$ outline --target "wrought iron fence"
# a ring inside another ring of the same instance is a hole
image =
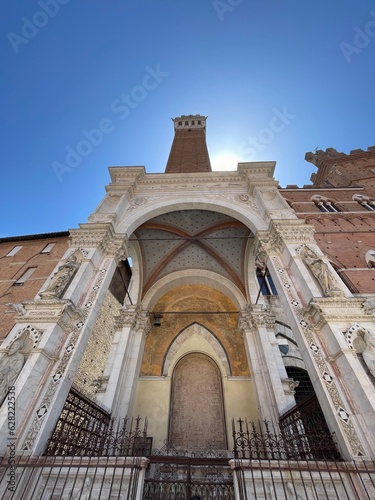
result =
[[[117,421],[101,408],[72,389],[69,394],[60,417],[50,438],[45,452],[46,456],[99,456],[103,457],[110,456],[148,456],[151,452],[152,438],[147,436],[147,419],[135,418],[124,418]]]
[[[234,496],[233,473],[228,463],[228,459],[216,458],[200,458],[196,456],[173,456],[154,456],[150,457],[150,464],[146,474],[144,487],[143,500],[189,500],[193,495],[197,495],[201,498],[207,500],[234,500]]]
[[[315,460],[319,459],[334,460],[339,459],[340,457],[337,447],[329,433],[325,432],[309,432],[302,426],[286,426],[280,429],[276,429],[267,420],[258,425],[253,422],[249,422],[245,420],[240,419],[236,421],[232,420],[232,430],[234,447],[233,450],[235,458],[266,460]]]
[[[2,475],[0,499],[18,499],[20,492],[32,491],[22,498],[29,499],[70,500],[94,498],[131,500],[139,497],[143,487],[143,500],[188,500],[194,494],[205,500],[232,500],[236,497],[241,500],[260,499],[324,499],[375,500],[375,464],[369,461],[343,461],[329,432],[317,401],[312,398],[300,403],[280,419],[280,426],[275,426],[266,421],[257,424],[240,419],[232,422],[233,450],[218,450],[213,447],[203,450],[182,450],[165,441],[163,448],[151,450],[152,438],[147,436],[147,420],[125,418],[116,422],[104,410],[72,391],[48,445],[45,456],[35,460],[19,460],[16,466],[8,466],[4,459],[0,466]],[[13,474],[17,484],[16,493],[4,488],[9,473]]]
[[[340,454],[334,440],[334,434],[331,434],[329,430],[318,400],[315,393],[300,402],[285,414],[280,417],[279,425],[281,438],[287,445],[290,453],[300,459],[327,459],[340,460]]]

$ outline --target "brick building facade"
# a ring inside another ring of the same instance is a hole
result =
[[[312,184],[299,188],[295,186],[288,186],[280,191],[298,217],[315,226],[315,240],[322,251],[328,258],[333,266],[352,293],[375,294],[375,272],[372,262],[375,255],[375,148],[371,147],[366,152],[358,149],[347,154],[339,153],[333,149],[306,154],[306,159],[318,168],[317,172],[311,175]]]
[[[21,236],[5,238],[0,239],[0,339],[4,340],[14,325],[17,312],[10,304],[17,304],[21,305],[23,301],[34,299],[43,284],[57,265],[68,248],[68,241],[69,231],[53,233]]]

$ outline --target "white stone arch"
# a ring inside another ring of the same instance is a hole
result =
[[[202,197],[195,196],[191,196],[187,202],[175,199],[169,200],[163,199],[147,204],[132,212],[125,212],[125,215],[120,219],[116,225],[116,232],[130,237],[139,226],[151,219],[163,214],[175,211],[188,210],[206,210],[228,215],[241,222],[255,234],[259,230],[267,230],[267,225],[258,212],[245,205],[240,206],[222,199],[215,199],[211,200],[206,198],[202,201]]]
[[[155,305],[162,296],[173,289],[181,285],[191,284],[206,285],[221,292],[228,297],[239,310],[243,309],[247,303],[245,298],[236,285],[226,278],[212,271],[187,269],[169,274],[156,282],[147,292],[142,302],[142,307],[147,310],[152,311]]]
[[[174,368],[181,358],[193,352],[200,352],[212,358],[218,366],[223,376],[231,376],[231,368],[227,354],[224,348],[217,338],[209,329],[198,323],[193,323],[181,331],[173,340],[169,346],[163,361],[162,372],[162,376],[171,376]],[[205,350],[199,350],[195,349],[184,352],[179,352],[184,343],[195,334],[201,337],[208,343],[215,353],[215,357]]]

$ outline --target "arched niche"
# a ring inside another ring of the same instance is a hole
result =
[[[222,450],[227,449],[227,441],[225,427],[225,420],[222,388],[220,371],[216,363],[207,355],[200,353],[190,353],[182,358],[176,365],[173,372],[170,408],[169,443],[173,446],[188,450],[213,448]]]

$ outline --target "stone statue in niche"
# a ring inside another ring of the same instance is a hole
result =
[[[307,246],[304,246],[300,253],[303,261],[311,271],[313,275],[314,275],[323,291],[324,296],[331,296],[336,295],[341,292],[342,293],[329,269],[327,264],[323,260],[323,259]]]
[[[22,369],[27,357],[31,350],[33,343],[29,336],[28,330],[26,330],[24,334],[10,345],[8,350],[0,359],[0,406],[9,392],[9,388],[13,386],[18,376]]]
[[[53,276],[50,282],[45,290],[38,294],[43,298],[60,298],[66,288],[72,279],[81,264],[78,261],[77,257],[74,253],[69,257],[67,261],[60,266],[57,271]]]
[[[362,352],[363,359],[371,374],[375,377],[375,334],[366,330],[364,337],[365,344],[365,348]]]

